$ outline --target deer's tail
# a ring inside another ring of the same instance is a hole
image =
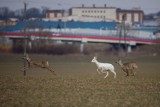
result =
[[[134,64],[133,67],[134,69],[138,69],[138,65],[136,64]]]

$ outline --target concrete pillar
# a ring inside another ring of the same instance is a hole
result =
[[[32,42],[30,41],[29,40],[28,45],[29,49],[32,49]]]
[[[128,45],[127,49],[127,53],[131,53],[132,52],[131,45]]]
[[[83,53],[84,51],[84,44],[85,43],[81,42],[80,47],[80,52]]]
[[[82,38],[80,46],[80,52],[83,53],[84,51],[84,44],[87,43],[88,39],[87,41],[87,38]]]

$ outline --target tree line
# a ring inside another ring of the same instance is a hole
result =
[[[0,20],[8,20],[10,18],[17,18],[21,20],[24,18],[24,9],[12,10],[10,8],[6,7],[0,7]],[[47,7],[42,7],[40,8],[31,8],[27,9],[26,14],[26,18],[28,19],[33,17],[36,18],[44,18],[45,16],[46,11],[50,9]],[[144,16],[144,19],[147,20],[153,20],[154,18],[154,16],[160,16],[160,11],[156,13],[154,13],[148,14]]]
[[[0,20],[8,20],[10,18],[17,18],[21,20],[24,18],[24,9],[12,10],[7,7],[0,7]],[[45,16],[46,11],[50,8],[44,7],[40,7],[42,8],[31,8],[27,9],[26,14],[26,18],[28,19],[33,17],[36,18],[44,18]]]

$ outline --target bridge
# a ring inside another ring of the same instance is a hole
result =
[[[94,42],[98,43],[96,42],[105,43],[115,43],[128,44],[132,45],[141,44],[160,44],[160,41],[157,41],[153,39],[144,39],[127,37],[125,38],[114,37],[108,36],[95,35],[93,36],[83,35],[73,34],[75,35],[71,34],[59,34],[55,33],[51,34],[38,34],[34,33],[30,34],[18,33],[6,33],[8,32],[4,33],[5,32],[1,33],[0,34],[1,35],[5,36],[3,37],[13,38],[17,38],[22,39],[27,36],[28,37],[32,37],[34,39],[43,37],[43,39],[45,38],[49,38],[54,40],[71,41],[88,42]]]
[[[37,39],[48,39],[48,38],[52,40],[60,41],[75,42],[79,42],[81,43],[80,48],[81,51],[83,51],[84,43],[101,43],[118,44],[123,44],[128,46],[128,51],[131,52],[131,47],[134,46],[138,45],[139,44],[146,44],[150,45],[155,44],[160,44],[160,41],[157,41],[153,39],[145,39],[129,37],[124,38],[123,36],[123,38],[121,37],[122,38],[117,37],[98,35],[86,35],[72,34],[56,33],[51,33],[53,34],[47,33],[49,34],[43,33],[45,34],[29,33],[25,33],[27,34],[21,33],[12,33],[4,32],[2,33],[1,31],[0,35],[4,35],[3,36],[14,40],[15,39],[24,39],[26,37],[30,37],[32,40]]]
[[[53,22],[47,22],[39,21],[33,22],[27,21],[26,26],[26,31],[24,34],[24,22],[19,22],[14,26],[12,26],[0,27],[0,35],[4,37],[9,38],[13,40],[20,39],[24,39],[24,37],[28,37],[32,40],[37,39],[48,39],[60,41],[80,42],[81,43],[82,51],[83,49],[83,44],[92,42],[97,43],[107,43],[115,45],[116,44],[124,44],[128,46],[128,49],[131,49],[132,46],[135,46],[141,44],[146,44],[150,45],[155,44],[160,44],[160,41],[157,41],[157,37],[152,33],[158,30],[158,28],[156,27],[139,27],[128,29],[130,30],[127,35],[123,35],[117,34],[118,30],[116,24],[118,23],[114,22]],[[43,30],[42,32],[39,30]]]

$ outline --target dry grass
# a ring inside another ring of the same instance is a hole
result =
[[[91,57],[87,56],[42,56],[33,56],[33,58],[37,59],[40,57],[45,59],[49,59],[53,68],[57,71],[57,76],[51,75],[51,73],[46,70],[36,69],[32,69],[27,72],[27,76],[23,77],[21,72],[19,70],[21,65],[21,60],[16,60],[21,56],[17,55],[1,55],[0,66],[0,76],[0,106],[3,107],[111,107],[115,106],[120,107],[135,107],[139,106],[144,107],[159,107],[160,103],[160,65],[159,67],[160,57],[154,57],[128,58],[128,60],[136,60],[136,61],[140,67],[139,71],[135,77],[124,77],[125,74],[121,71],[119,66],[114,63],[115,58],[108,58],[104,57],[98,60],[105,62],[111,62],[115,65],[117,74],[117,79],[113,79],[113,75],[110,73],[109,78],[103,79],[104,75],[99,75],[97,74],[95,65],[90,63]],[[7,60],[11,57],[11,61]]]

